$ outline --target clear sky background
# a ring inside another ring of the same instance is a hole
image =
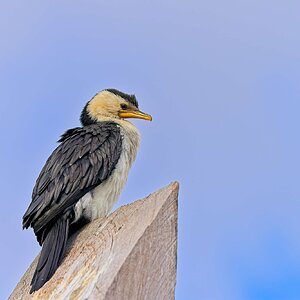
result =
[[[300,63],[300,1],[252,0],[168,1],[99,1],[21,1],[9,0],[0,3],[0,60],[1,162],[0,298],[5,300],[40,249],[31,230],[21,231],[21,218],[30,201],[32,188],[42,166],[56,145],[56,140],[65,130],[79,125],[78,117],[84,104],[99,90],[110,87],[136,94],[142,110],[153,115],[153,122],[134,121],[143,134],[141,148],[118,206],[143,197],[174,180],[180,181],[179,218],[178,270],[176,293],[177,299],[199,299],[212,300],[300,299],[300,189],[299,185],[300,161],[299,157]]]

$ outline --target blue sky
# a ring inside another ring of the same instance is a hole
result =
[[[0,48],[1,174],[2,196],[0,233],[2,238],[0,284],[0,299],[6,298],[39,250],[32,231],[21,231],[21,218],[30,201],[31,191],[39,171],[55,146],[55,142],[65,129],[78,126],[79,114],[85,103],[99,90],[110,87],[136,94],[142,110],[153,114],[154,122],[134,121],[142,132],[142,143],[138,156],[118,205],[131,202],[175,180],[180,181],[177,299],[277,299],[300,299],[300,194],[299,181],[300,165],[299,152],[300,68],[299,1],[219,1],[136,1],[19,1],[11,0],[0,3]]]

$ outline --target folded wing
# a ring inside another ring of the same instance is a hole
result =
[[[122,138],[120,133],[120,129],[115,123],[109,122],[105,122],[69,130],[58,141],[62,143],[56,148],[47,161],[40,174],[33,190],[32,201],[23,217],[23,228],[33,227],[39,243],[42,244],[48,230],[60,215],[72,210],[77,202],[84,195],[109,177],[116,165],[120,156],[122,148]]]

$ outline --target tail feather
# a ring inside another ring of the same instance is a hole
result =
[[[34,292],[40,288],[51,278],[62,261],[64,257],[66,250],[66,244],[68,236],[69,228],[69,218],[65,215],[56,221],[48,233],[44,241],[38,263],[31,282],[31,288],[30,293]]]

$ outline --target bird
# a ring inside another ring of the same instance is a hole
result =
[[[127,119],[136,118],[152,121],[152,116],[139,110],[139,106],[135,95],[127,94],[116,89],[106,89],[97,93],[91,100],[87,102],[82,111],[80,117],[81,126],[70,129],[63,133],[58,141],[59,144],[47,160],[37,179],[32,192],[32,200],[23,217],[23,230],[32,227],[38,242],[43,247],[32,279],[30,293],[37,291],[51,278],[61,263],[66,253],[66,243],[73,229],[77,225],[81,226],[98,218],[108,215],[119,196],[127,180],[129,170],[136,157],[140,141],[140,133],[136,126]]]

